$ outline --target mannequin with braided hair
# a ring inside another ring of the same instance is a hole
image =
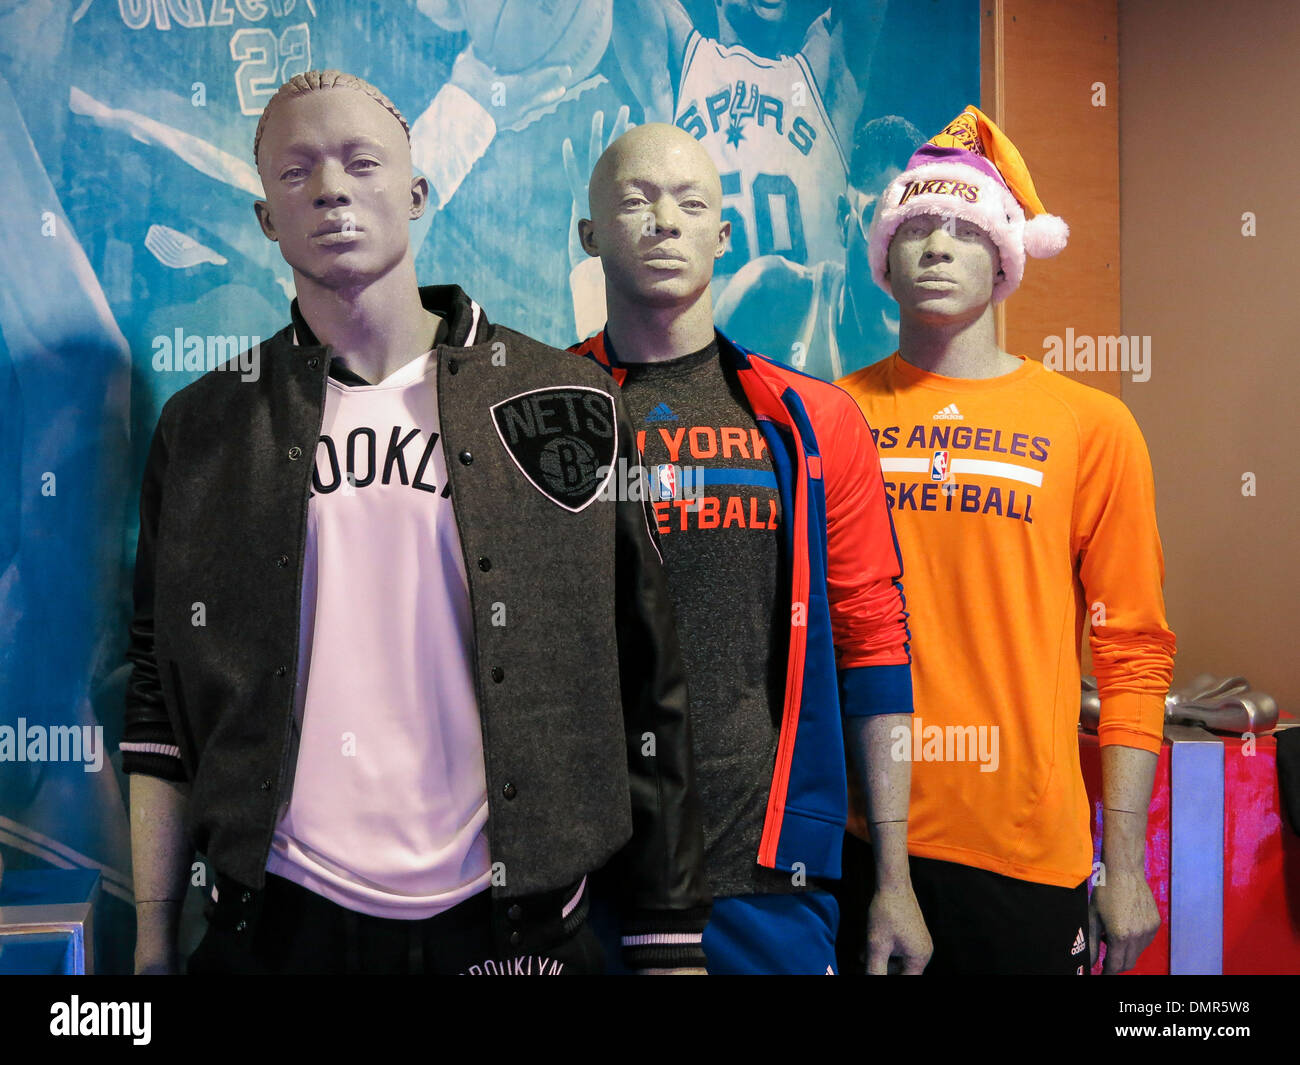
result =
[[[245,381],[216,368],[170,397],[159,418],[144,475],[122,762],[131,779],[131,823],[137,917],[136,972],[175,972],[177,920],[193,849],[203,850],[212,872],[206,935],[186,963],[189,973],[592,973],[602,968],[601,949],[587,923],[587,877],[622,850],[625,962],[637,970],[699,968],[708,900],[690,766],[689,721],[666,585],[641,501],[597,502],[596,460],[634,462],[631,428],[615,387],[599,369],[492,322],[458,285],[418,286],[409,229],[430,207],[430,182],[413,171],[408,124],[388,97],[358,77],[328,69],[292,77],[267,103],[253,147],[263,191],[254,215],[293,272],[292,323],[250,352],[255,368]],[[492,415],[504,406],[526,421],[537,403],[542,432],[563,434],[538,455],[527,433],[512,451]],[[208,556],[203,543],[238,542],[222,559]],[[202,623],[177,612],[193,602],[206,607]],[[509,602],[509,633],[494,617]],[[627,738],[654,735],[653,752]],[[591,594],[577,603],[568,591],[583,584]],[[562,628],[571,638],[559,647],[548,638]]]

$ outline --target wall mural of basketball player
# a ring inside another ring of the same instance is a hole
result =
[[[723,182],[724,210],[733,227],[729,253],[718,262],[715,277],[725,281],[750,259],[774,252],[801,264],[833,258],[840,247],[835,221],[835,199],[843,190],[849,163],[843,146],[862,107],[865,86],[886,6],[885,0],[820,0],[716,0],[717,37],[707,37],[696,27],[679,0],[621,0],[614,42],[619,59],[648,120],[673,122],[700,140],[718,165]]]
[[[66,98],[72,0],[19,0],[0,5],[0,171],[4,172],[6,229],[0,303],[0,838],[7,852],[0,863],[16,870],[43,865],[98,867],[102,877],[99,947],[111,952],[117,924],[129,919],[126,812],[106,747],[121,711],[121,691],[108,678],[120,650],[113,609],[121,562],[118,544],[127,511],[129,349],[69,217],[61,166],[70,117],[57,98]]]
[[[843,257],[835,226],[835,203],[845,186],[848,164],[842,141],[862,107],[864,88],[883,19],[885,0],[826,4],[808,0],[715,0],[716,37],[704,36],[680,0],[618,0],[613,38],[618,59],[647,121],[673,122],[704,143],[722,178],[723,216],[732,226],[728,252],[717,262],[713,283],[715,302],[735,272],[755,257],[778,254],[798,264]],[[575,314],[580,337],[595,331],[603,321],[602,283],[597,270],[578,261],[574,278]],[[770,350],[765,331],[750,339]]]
[[[868,228],[877,197],[901,170],[924,138],[917,128],[898,115],[861,121],[854,137],[849,181],[837,204],[837,221],[843,248],[843,260],[832,259],[804,265],[774,254],[751,260],[736,273],[715,310],[716,325],[728,334],[743,337],[763,333],[772,352],[788,352],[791,366],[830,381],[887,356],[897,348],[899,327],[897,304],[873,283],[868,261]],[[772,307],[784,308],[781,316],[771,314]]]
[[[738,330],[757,350],[813,375],[834,379],[836,367],[861,366],[894,350],[894,310],[866,285],[857,286],[857,301],[845,296],[845,250],[866,257],[849,232],[858,213],[867,211],[891,164],[886,129],[863,143],[862,128],[882,114],[875,101],[886,97],[881,84],[902,75],[904,47],[917,14],[879,0],[713,0],[714,25],[681,0],[616,0],[613,48],[646,120],[673,122],[701,141],[717,164],[723,181],[724,217],[733,225],[729,248],[714,272],[714,297],[718,326]],[[589,336],[603,325],[603,278],[570,240],[576,334]],[[578,171],[571,146],[565,150],[576,219],[587,205],[572,175]],[[948,76],[977,78],[975,56],[957,53]],[[908,117],[916,119],[931,106],[929,85],[907,102]],[[828,333],[830,314],[844,327]]]

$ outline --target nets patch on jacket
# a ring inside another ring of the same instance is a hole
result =
[[[565,509],[576,512],[582,510],[596,498],[611,475],[617,448],[617,424],[613,399],[605,392],[584,385],[530,390],[497,403],[491,408],[496,428],[504,448],[529,482],[547,497]]]

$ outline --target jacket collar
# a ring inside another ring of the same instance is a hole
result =
[[[720,357],[727,366],[736,371],[752,412],[756,417],[768,419],[786,428],[792,428],[792,420],[784,399],[788,383],[771,362],[736,344],[723,333],[715,328]],[[609,372],[620,387],[626,378],[628,364],[621,363],[605,329],[579,346],[578,350],[590,357]]]
[[[583,349],[585,354],[589,354],[598,364],[604,367],[615,377],[616,383],[622,385],[629,364],[619,360],[613,345],[609,339],[607,329],[603,329],[600,333],[593,336]],[[721,358],[732,368],[738,370],[749,369],[751,365],[750,356],[751,352],[738,346],[719,330],[714,328]]]
[[[418,288],[423,308],[441,316],[448,324],[448,333],[445,347],[466,347],[484,343],[491,338],[494,329],[479,306],[457,285],[437,286],[423,286]],[[302,347],[318,347],[322,345],[302,315],[297,297],[291,303],[290,311],[295,345]]]
[[[788,380],[774,363],[736,344],[718,330],[719,345],[722,356],[736,371],[755,418],[766,418],[786,428],[794,428],[786,401],[786,394],[789,387]]]

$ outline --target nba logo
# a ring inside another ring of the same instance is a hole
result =
[[[930,472],[931,481],[942,482],[948,478],[949,472],[949,450],[937,450],[933,454]]]
[[[658,464],[656,468],[655,484],[656,488],[656,495],[659,500],[674,500],[677,481],[676,467],[670,464]]]

